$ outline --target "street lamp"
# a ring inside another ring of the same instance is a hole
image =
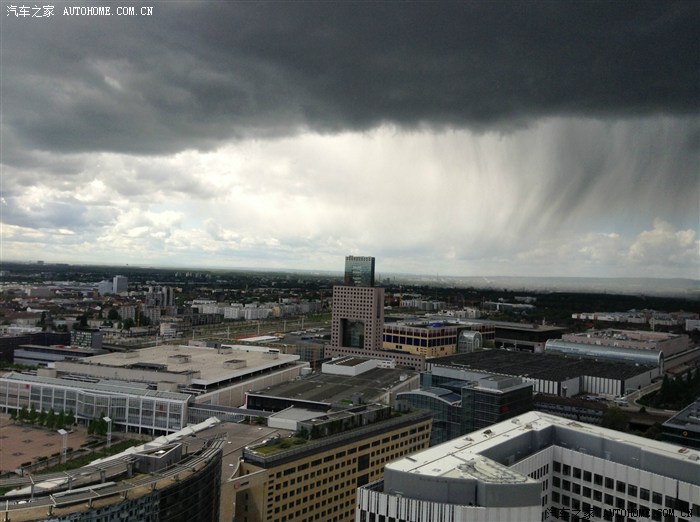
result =
[[[112,420],[110,417],[106,416],[102,418],[107,422],[108,426],[107,437],[107,448],[111,448],[112,428]]]
[[[64,429],[59,429],[58,432],[62,437],[61,460],[62,465],[66,462],[67,446],[67,436],[69,432]]]

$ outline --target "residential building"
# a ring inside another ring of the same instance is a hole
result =
[[[356,522],[393,520],[409,522],[496,521],[533,522],[556,520],[660,520],[687,521],[700,519],[700,452],[694,450],[538,412],[530,412],[385,465],[384,479],[359,487]]]
[[[113,281],[104,280],[97,283],[97,291],[100,296],[103,296],[107,294],[113,293]]]
[[[101,350],[102,346],[103,336],[102,332],[98,329],[75,329],[70,332],[72,345],[85,348],[91,348],[97,350]]]
[[[113,279],[113,286],[112,293],[119,294],[128,290],[128,278],[120,275],[116,275]]]

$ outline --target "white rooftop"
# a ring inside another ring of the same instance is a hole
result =
[[[497,467],[487,468],[481,463],[482,453],[495,454],[497,447],[507,441],[511,443],[522,437],[523,444],[530,444],[530,432],[541,432],[539,440],[551,440],[551,445],[571,446],[570,439],[575,438],[582,447],[587,444],[586,436],[626,446],[627,452],[631,456],[640,451],[662,458],[656,460],[670,466],[680,466],[686,469],[691,477],[695,476],[694,483],[700,484],[700,450],[685,448],[670,443],[653,440],[597,426],[579,422],[539,412],[529,412],[508,420],[457,438],[388,464],[386,468],[401,472],[435,476],[461,476],[465,471],[464,463],[477,462],[476,470],[492,469],[487,473],[501,473],[503,468],[509,469],[491,460]],[[611,460],[624,459],[628,455],[615,454],[608,456]],[[595,455],[595,447],[601,447],[599,443],[589,450],[590,454]],[[636,462],[642,462],[646,459],[640,459]],[[543,432],[550,430],[549,435]]]

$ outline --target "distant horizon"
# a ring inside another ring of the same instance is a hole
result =
[[[673,297],[693,300],[700,299],[700,279],[684,278],[640,277],[546,276],[491,276],[405,273],[376,270],[376,280],[379,287],[388,278],[397,279],[390,284],[408,284],[418,286],[438,286],[447,284],[482,289],[535,292],[613,293],[627,295],[643,295]],[[325,276],[342,279],[343,270],[253,267],[162,266],[133,264],[94,264],[59,262],[20,261],[14,260],[6,262],[24,266],[42,268],[56,265],[79,268],[112,269],[115,275],[119,275],[119,269],[140,270],[227,273],[244,272],[264,274],[273,273]]]
[[[258,272],[318,272],[338,275],[342,277],[344,272],[342,266],[338,269],[314,268],[287,268],[280,266],[274,267],[244,266],[204,265],[157,265],[130,263],[123,263],[60,261],[32,260],[4,259],[4,263],[11,263],[42,266],[61,265],[91,267],[102,267],[117,268],[121,267],[170,270],[231,271],[243,270]],[[601,276],[579,275],[551,275],[479,274],[461,275],[452,273],[387,271],[377,268],[377,281],[380,277],[395,276],[411,276],[441,278],[501,278],[550,279],[587,279],[598,280],[602,279],[637,280],[677,280],[692,281],[700,283],[700,278],[682,277],[632,276]]]

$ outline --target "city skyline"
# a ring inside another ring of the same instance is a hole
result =
[[[2,127],[0,258],[5,260],[160,266],[338,270],[345,255],[370,255],[379,259],[378,272],[486,276],[629,277],[700,278],[700,86],[699,11],[695,2],[579,3],[342,3],[293,3],[154,2],[151,15],[117,16],[115,3],[113,16],[67,16],[58,2],[52,18],[24,19],[3,12],[0,51]]]

